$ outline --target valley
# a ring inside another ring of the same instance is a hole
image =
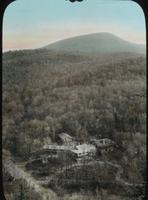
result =
[[[75,200],[81,199],[90,200],[102,199],[109,200],[142,200],[144,195],[144,189],[146,181],[146,60],[144,51],[138,47],[109,34],[93,35],[64,40],[40,49],[30,50],[10,51],[3,54],[3,147],[3,168],[7,171],[4,174],[4,186],[5,192],[10,200],[17,198],[13,195],[24,195],[23,199],[38,200],[44,199]],[[21,188],[10,189],[9,193],[7,185],[12,186],[15,181],[18,180],[18,184]],[[67,136],[60,143],[59,136],[63,134]],[[97,39],[99,47],[97,43],[93,53],[91,45],[93,46]],[[103,47],[103,36],[107,42]],[[110,146],[105,141],[112,141]],[[121,44],[123,49],[119,48]]]

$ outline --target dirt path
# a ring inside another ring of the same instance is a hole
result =
[[[76,163],[65,167],[59,171],[54,174],[50,176],[45,178],[45,180],[41,181],[42,180],[37,181],[36,179],[32,177],[30,173],[26,172],[21,165],[13,163],[13,162],[9,160],[10,161],[5,161],[3,164],[4,169],[8,172],[10,173],[10,175],[16,179],[21,179],[25,180],[26,184],[31,188],[39,195],[41,200],[57,200],[58,198],[56,194],[51,190],[50,189],[46,189],[44,186],[50,183],[58,174],[63,173],[68,169],[72,169],[71,168],[83,166],[85,164],[82,162]],[[124,187],[129,188],[137,186],[141,187],[144,185],[140,184],[135,184],[129,183],[122,179],[121,176],[123,172],[123,170],[122,166],[119,165],[111,162],[109,161],[103,161],[98,160],[94,161],[91,161],[87,162],[87,165],[92,165],[97,164],[103,167],[107,166],[105,165],[111,166],[117,168],[117,172],[115,178],[116,183],[123,186]]]
[[[123,175],[123,170],[122,166],[119,165],[115,163],[113,163],[109,161],[103,161],[97,160],[95,161],[91,161],[87,162],[87,165],[92,165],[97,164],[103,167],[104,166],[109,165],[107,166],[111,166],[117,168],[117,172],[115,177],[115,181],[118,183],[128,187],[133,187],[138,186],[142,187],[144,185],[140,184],[134,184],[127,182],[123,179],[121,177],[122,173]],[[82,162],[78,162],[80,163],[77,163],[64,167],[59,171],[58,171],[54,174],[49,177],[46,177],[46,180],[40,181],[40,184],[44,185],[48,185],[52,179],[53,181],[54,179],[57,175],[65,172],[66,170],[71,169],[75,167],[80,167],[84,165],[84,163]]]
[[[24,171],[25,170],[21,168],[16,165],[16,164],[9,160],[10,161],[5,161],[3,164],[4,170],[5,170],[15,179],[23,179],[28,187],[35,191],[40,197],[41,200],[56,200],[58,199],[56,194],[51,190],[50,189],[46,189],[40,185],[40,183],[33,178],[29,173]]]

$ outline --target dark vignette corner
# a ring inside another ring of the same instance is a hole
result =
[[[148,37],[147,36],[148,36],[147,32],[148,24],[148,6],[146,6],[147,0],[130,0],[136,3],[140,6],[143,11],[145,18],[146,31],[146,43],[148,41]]]
[[[0,25],[1,31],[0,32],[1,36],[0,34],[1,38],[0,43],[1,41],[0,46],[0,52],[2,52],[2,37],[3,25],[2,27],[3,23],[3,19],[4,13],[6,9],[9,4],[15,1],[16,0],[1,0],[0,5]]]
[[[1,103],[2,101],[2,41],[3,25],[3,19],[4,13],[8,5],[17,0],[0,0],[0,60],[1,68],[0,66],[1,82]],[[146,33],[146,42],[148,45],[148,35],[147,31],[148,25],[148,7],[146,7],[146,4],[147,0],[130,0],[136,3],[140,6],[144,13],[145,17]],[[3,180],[2,173],[2,136],[1,139],[1,163],[0,167],[1,183],[2,183],[2,178]],[[65,1],[69,1],[69,3],[82,2],[86,0],[62,0]],[[0,190],[1,189],[0,193],[1,199],[5,199],[4,196],[2,184],[1,184]],[[2,103],[1,105],[1,128],[2,126]],[[147,199],[148,195],[147,189],[146,192],[145,199]],[[147,176],[147,184],[145,185],[148,185],[148,173]],[[147,52],[147,44],[146,46],[146,54]],[[146,57],[148,59],[147,55]],[[147,59],[147,63],[148,63],[148,61]],[[148,158],[147,161],[148,163]],[[2,131],[2,128],[1,129]]]
[[[148,25],[148,6],[146,6],[146,0],[131,0],[135,2],[140,6],[144,13],[145,18],[146,34],[146,58],[147,62],[145,63],[148,63],[148,58],[147,54],[148,48],[147,46],[148,42],[148,31],[147,33]],[[146,183],[145,194],[145,198],[144,200],[148,199],[148,190],[146,190],[147,187],[148,189],[148,174],[146,169],[146,177],[147,175],[146,179],[147,181]],[[147,165],[146,164],[148,170],[148,154],[147,152],[147,157],[146,161]],[[148,136],[147,138],[147,151],[148,149]],[[147,87],[146,90],[146,98],[148,93],[147,92]],[[148,79],[146,79],[147,83],[148,86]],[[146,109],[148,108],[147,106],[147,102],[146,105]],[[147,125],[146,123],[146,127],[147,129]],[[146,67],[146,71],[147,72],[147,69]],[[146,73],[146,75],[148,74]]]
[[[146,6],[147,4],[146,5],[147,1],[145,0],[131,0],[136,3],[140,6],[143,11],[145,18],[146,34],[146,60],[147,62],[145,63],[148,63],[148,58],[147,54],[148,46],[147,48],[148,40],[148,31],[147,33],[148,25],[148,7]],[[144,200],[148,199],[148,190],[146,188],[148,188],[148,174],[146,169],[146,177],[147,175],[146,180],[147,180],[145,188],[145,194]],[[148,170],[148,154],[147,152],[147,157],[146,161],[147,165],[146,164]],[[148,136],[147,138],[147,151],[148,149]],[[148,93],[147,92],[147,87],[146,90],[146,98]],[[148,86],[148,79],[146,79],[147,83]],[[147,102],[146,104],[146,110],[147,108]],[[146,127],[147,129],[147,125],[146,123]],[[147,69],[146,67],[146,71],[147,72]],[[146,75],[148,74],[146,73]]]
[[[2,103],[2,38],[3,26],[3,18],[5,10],[9,4],[13,2],[14,1],[16,0],[1,0],[0,3],[0,67],[1,83],[1,99],[0,99]],[[1,135],[0,142],[1,140],[0,146],[1,144],[0,153],[1,157],[0,168],[0,178],[1,182],[0,193],[0,199],[3,199],[1,200],[5,199],[3,189],[3,184],[2,186],[3,180],[2,165],[2,133]],[[0,108],[1,114],[1,133],[2,131],[2,104],[1,105],[1,110]]]

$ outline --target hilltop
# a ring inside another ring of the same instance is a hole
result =
[[[102,33],[96,33],[85,35],[74,37],[62,40],[48,45],[44,47],[43,48],[51,50],[60,51],[76,52],[95,53],[108,53],[123,52],[127,52],[142,53],[142,54],[146,52],[146,48],[145,45],[132,43],[122,39],[123,38],[121,38],[110,33],[100,32]]]

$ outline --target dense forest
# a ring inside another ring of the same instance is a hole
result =
[[[141,54],[125,53],[116,53],[101,55],[93,55],[85,53],[71,52],[57,52],[45,49],[39,49],[37,50],[25,50],[9,52],[3,54],[3,148],[10,151],[13,156],[17,156],[23,160],[27,160],[31,152],[40,148],[45,144],[55,142],[56,135],[62,132],[66,132],[70,135],[85,141],[89,141],[90,137],[101,138],[107,137],[124,146],[124,153],[120,156],[118,151],[117,153],[118,159],[124,166],[127,172],[127,179],[131,182],[143,182],[145,178],[146,148],[146,61],[145,56]]]

